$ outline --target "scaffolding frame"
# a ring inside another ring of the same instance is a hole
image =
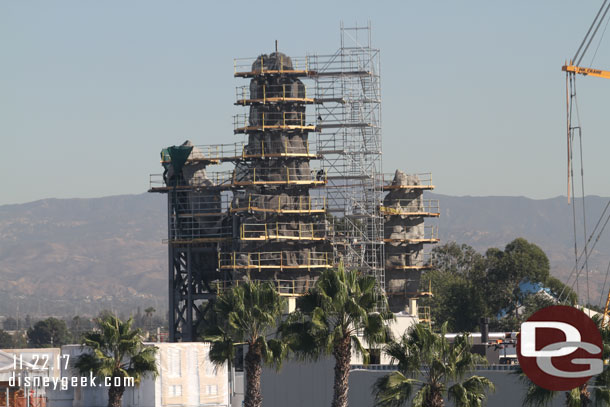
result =
[[[365,26],[345,27],[341,22],[340,33],[340,47],[333,55],[308,55],[307,62],[310,69],[309,76],[315,81],[315,95],[317,143],[316,153],[323,155],[322,163],[327,175],[327,186],[326,191],[328,210],[335,218],[333,242],[336,248],[337,262],[342,262],[347,269],[355,269],[376,278],[381,288],[385,290],[383,229],[384,219],[380,211],[383,188],[381,121],[380,52],[371,45],[371,22]]]

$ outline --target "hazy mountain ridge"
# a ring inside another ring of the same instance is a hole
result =
[[[84,199],[49,199],[23,204],[0,206],[0,314],[13,313],[18,303],[23,313],[94,312],[97,307],[115,307],[119,309],[153,304],[158,308],[165,307],[167,286],[167,249],[161,242],[166,235],[166,196],[146,194]],[[428,198],[439,199],[442,213],[438,221],[441,240],[470,244],[480,251],[493,247],[503,247],[516,237],[524,237],[543,248],[551,260],[553,274],[566,279],[574,264],[571,208],[564,197],[541,200],[534,200],[523,197],[458,197],[430,194]],[[604,233],[590,259],[590,268],[599,272],[591,274],[591,296],[597,299],[610,257],[610,229]],[[589,234],[609,199],[592,196],[586,198]],[[582,238],[582,224],[578,224],[577,233]]]

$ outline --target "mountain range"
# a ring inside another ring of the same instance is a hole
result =
[[[166,236],[167,212],[165,195],[146,194],[80,199],[46,199],[28,203],[0,206],[0,315],[93,315],[103,308],[129,313],[138,307],[154,306],[158,311],[167,310],[167,250],[162,241]],[[572,219],[572,208],[565,197],[537,200],[521,197],[461,197],[430,194],[426,197],[440,200],[441,216],[437,221],[441,242],[467,243],[482,253],[489,247],[503,247],[517,237],[523,237],[541,247],[550,259],[552,274],[566,281],[574,267],[574,227]],[[595,303],[606,297],[608,288],[603,287],[610,259],[610,231],[605,231],[596,243],[594,236],[589,246],[596,246],[588,255],[590,300]],[[595,196],[586,197],[587,233],[591,234],[609,199]],[[580,296],[586,299],[586,280],[584,270],[579,282]],[[577,221],[578,250],[582,250],[583,224]],[[577,216],[581,214],[581,201],[576,201]]]

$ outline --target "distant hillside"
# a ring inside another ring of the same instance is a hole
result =
[[[144,306],[157,304],[159,310],[166,307],[165,293],[167,252],[162,240],[166,233],[166,206],[163,195],[143,194],[89,199],[48,199],[25,204],[0,206],[0,277],[3,283],[0,287],[0,314],[7,312],[14,314],[19,303],[21,314],[95,312],[101,307],[123,309],[137,304]]]
[[[152,305],[160,311],[166,307],[167,277],[167,251],[161,240],[166,236],[166,211],[165,196],[154,194],[143,194],[87,199],[48,199],[25,204],[0,206],[0,314],[15,314],[18,306],[20,314],[57,314],[94,313],[101,308],[127,310]],[[430,198],[441,200],[440,237],[445,242],[453,240],[469,244],[482,252],[489,247],[502,247],[516,237],[523,237],[539,245],[549,256],[555,275],[565,278],[574,266],[571,212],[565,197],[542,200],[533,200],[521,197],[458,197],[430,194]],[[597,244],[590,263],[592,295],[597,299],[610,257],[610,229]],[[587,212],[591,231],[608,198],[588,197]],[[576,229],[582,237],[582,224]]]

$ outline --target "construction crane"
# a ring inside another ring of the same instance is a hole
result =
[[[582,131],[579,123],[574,127],[572,120],[573,105],[576,104],[576,94],[575,79],[576,75],[590,76],[610,79],[610,71],[580,66],[584,56],[610,11],[610,0],[604,0],[597,14],[573,58],[562,66],[562,71],[566,71],[566,102],[567,124],[567,173],[568,204],[574,192],[572,157],[572,148],[575,134],[578,134],[580,146],[581,177],[584,179],[582,152]],[[576,213],[573,205],[574,229],[574,236],[575,242],[574,249],[576,261],[575,269],[576,273],[575,283],[578,284],[578,276],[583,267],[586,267],[587,285],[587,297],[589,297],[588,270],[588,245],[593,235],[587,240],[587,236],[584,197],[584,181],[582,187],[582,197],[584,237],[584,264],[579,268],[579,260],[583,255],[578,255],[576,233]],[[610,311],[610,290],[607,295],[602,323],[603,327],[608,326]],[[602,32],[603,38],[608,22]]]

